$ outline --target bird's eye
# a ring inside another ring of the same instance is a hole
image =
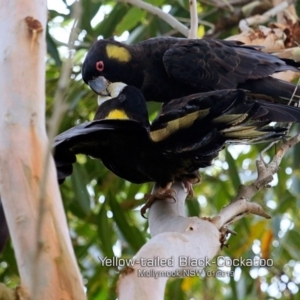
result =
[[[104,62],[103,61],[100,61],[96,62],[96,69],[100,72],[102,72],[104,69]]]

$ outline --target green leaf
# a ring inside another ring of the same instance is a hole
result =
[[[147,2],[154,6],[162,6],[164,4],[169,4],[164,0],[147,0],[144,2]]]
[[[145,16],[146,15],[146,11],[144,11],[138,8],[134,7],[132,7],[125,15],[122,19],[118,24],[115,30],[116,30],[115,33],[117,35],[121,35],[124,31],[129,30],[130,30],[136,26]]]
[[[99,212],[98,217],[98,222],[99,220],[98,226],[98,230],[99,238],[101,242],[101,248],[105,256],[112,258],[114,255],[112,248],[113,244],[112,237],[113,239],[113,229],[109,220],[107,216],[107,206],[105,201],[102,206]]]
[[[236,162],[233,158],[229,151],[226,149],[225,155],[226,159],[229,165],[229,168],[228,173],[231,180],[231,182],[235,190],[235,192],[237,192],[241,183],[238,171],[236,164]]]
[[[217,210],[220,210],[229,203],[232,199],[232,193],[229,192],[232,191],[232,187],[230,183],[227,180],[226,182],[221,180],[220,180],[218,184],[215,188],[215,196],[213,200],[214,200],[214,205],[216,206]]]
[[[86,181],[87,176],[84,167],[78,164],[74,164],[73,167],[73,173],[71,177],[72,183],[75,195],[75,199],[81,208],[85,215],[89,214],[91,210],[90,205],[90,198],[89,194],[87,190],[87,179]]]
[[[197,199],[187,199],[187,201],[186,202],[189,214],[189,216],[200,216],[200,212],[201,210],[200,205]]]
[[[286,233],[285,241],[287,241],[282,245],[285,250],[287,250],[290,255],[293,259],[300,260],[300,247],[299,243],[300,239],[300,233],[294,230],[291,230]]]
[[[93,30],[91,26],[91,21],[98,12],[101,6],[101,4],[99,1],[81,0],[82,11],[81,18],[80,27],[90,33],[94,31]],[[72,9],[74,4],[71,5]]]
[[[49,29],[47,25],[46,37],[47,47],[47,51],[51,56],[54,60],[57,66],[57,67],[61,67],[62,63],[59,53],[57,49],[57,46],[49,33]]]
[[[134,251],[138,251],[145,242],[145,238],[141,232],[134,226],[130,225],[129,224],[128,216],[125,216],[125,215],[121,209],[120,206],[111,191],[108,193],[109,204],[113,213],[114,219],[115,220],[117,224],[119,229]]]
[[[96,36],[101,35],[105,38],[107,38],[111,37],[115,34],[115,30],[117,26],[117,24],[116,20],[121,20],[122,18],[126,13],[129,8],[129,7],[122,3],[117,3],[111,12],[94,30]]]

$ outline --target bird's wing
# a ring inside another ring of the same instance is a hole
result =
[[[152,124],[150,135],[153,141],[175,145],[177,140],[181,142],[182,149],[200,146],[203,147],[203,139],[209,140],[209,133],[216,130],[227,140],[238,143],[243,142],[251,143],[254,142],[262,142],[279,138],[285,134],[285,127],[271,127],[265,126],[272,122],[295,122],[300,123],[300,108],[266,101],[268,98],[259,95],[255,95],[243,90],[221,90],[211,92],[192,95],[171,101],[163,106],[162,110]]]
[[[88,155],[101,160],[105,165],[109,169],[119,176],[133,182],[145,179],[138,176],[141,174],[132,174],[130,168],[131,150],[138,146],[139,140],[148,139],[148,133],[147,129],[137,122],[130,120],[95,120],[97,121],[88,122],[78,125],[64,132],[56,137],[53,145],[54,151],[54,158],[56,164],[58,179],[61,184],[67,176],[71,175],[73,170],[72,165],[76,160],[76,154],[81,154]],[[132,136],[137,143],[132,145],[131,140]],[[135,171],[135,165],[131,166]]]
[[[289,61],[285,61],[275,56],[258,51],[256,47],[244,46],[234,41],[204,40],[187,40],[179,42],[166,51],[163,58],[165,68],[169,76],[180,82],[196,87],[203,86],[204,90],[229,89],[236,88],[239,84],[249,80],[253,80],[267,77],[273,73],[288,70],[299,71],[295,66],[289,65]]]
[[[208,132],[212,130],[216,127],[220,127],[221,124],[227,124],[231,121],[233,122],[235,119],[240,118],[244,119],[243,115],[253,106],[253,103],[243,105],[242,110],[237,107],[233,113],[227,113],[231,107],[235,107],[236,103],[236,98],[240,97],[245,97],[245,92],[241,90],[231,90],[222,90],[196,94],[172,100],[163,106],[161,110],[151,125],[151,136],[154,141],[163,141],[172,135],[185,130],[190,134],[189,128],[201,122],[197,129],[198,135],[201,132]],[[239,109],[239,116],[235,113]]]

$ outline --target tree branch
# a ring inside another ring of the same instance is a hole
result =
[[[37,227],[37,241],[39,241],[41,234],[40,230],[43,222],[43,218],[45,210],[45,203],[44,199],[45,195],[45,190],[47,181],[48,171],[53,142],[54,138],[57,133],[59,126],[64,115],[67,110],[68,106],[65,102],[65,95],[69,86],[73,63],[72,59],[73,55],[72,52],[74,49],[74,43],[77,37],[77,27],[79,19],[81,15],[81,8],[80,1],[74,2],[72,17],[74,20],[73,26],[70,33],[68,44],[68,57],[63,63],[61,68],[61,72],[54,98],[54,103],[52,115],[49,120],[48,125],[48,137],[49,141],[47,151],[45,155],[44,164],[42,177],[40,187],[41,185],[41,191],[38,220],[39,225]]]
[[[259,205],[252,203],[248,203],[246,200],[234,202],[222,210],[217,216],[212,219],[208,218],[188,217],[184,217],[184,206],[187,193],[182,183],[178,182],[171,187],[176,191],[176,202],[172,199],[157,200],[153,204],[149,210],[149,225],[152,239],[145,244],[135,256],[133,265],[125,269],[119,279],[118,288],[119,299],[164,299],[164,291],[166,282],[169,277],[184,277],[189,276],[190,272],[201,272],[206,265],[196,265],[182,263],[188,258],[199,261],[211,260],[218,252],[223,243],[228,232],[232,232],[225,227],[232,223],[250,213],[268,217]],[[169,265],[163,265],[163,260],[167,261]],[[157,261],[155,265],[146,262]]]
[[[178,277],[186,277],[185,272],[196,268],[189,266],[184,266],[180,263],[179,256],[195,258],[202,258],[206,257],[210,259],[216,255],[220,248],[220,234],[217,228],[210,222],[196,217],[190,218],[184,217],[184,205],[187,192],[181,182],[177,182],[172,187],[176,192],[176,202],[172,199],[167,199],[155,201],[149,210],[149,225],[152,238],[140,250],[135,257],[135,264],[125,269],[119,280],[118,289],[119,299],[164,299],[164,289],[168,278],[172,275]],[[150,266],[147,261],[153,259],[164,259],[169,262],[167,266],[163,266],[160,262],[154,266]],[[200,267],[196,270],[201,271],[204,267]],[[141,274],[147,274],[151,276],[141,276]],[[160,273],[156,279],[155,276]],[[144,260],[145,264],[141,264]]]
[[[197,39],[198,35],[198,20],[197,5],[197,1],[195,0],[189,0],[190,12],[190,27],[189,34],[188,38],[193,39]]]
[[[250,26],[255,25],[266,23],[270,18],[275,16],[280,12],[284,10],[289,7],[289,6],[295,2],[295,0],[286,0],[268,11],[261,15],[256,15],[240,21],[239,26],[239,27],[242,32],[251,30]]]
[[[171,27],[175,29],[183,35],[183,36],[188,37],[189,35],[189,31],[188,27],[187,27],[181,23],[175,18],[171,15],[168,14],[164,12],[160,9],[148,3],[138,0],[116,0],[119,2],[127,3],[145,10],[156,16],[160,18],[170,25]]]
[[[68,58],[63,62],[60,76],[54,99],[54,103],[52,115],[48,123],[48,146],[45,154],[43,171],[40,185],[39,210],[37,222],[36,240],[37,244],[36,247],[38,250],[36,254],[36,258],[38,261],[38,256],[41,255],[42,248],[38,246],[43,242],[43,234],[42,230],[47,210],[46,203],[46,194],[47,178],[49,174],[49,168],[52,146],[54,138],[57,133],[59,126],[68,106],[65,102],[65,98],[64,98],[70,83],[73,63],[72,59],[73,57],[74,43],[78,34],[77,32],[78,24],[82,11],[80,1],[74,1],[73,8],[72,17],[74,21],[70,34],[68,44]],[[35,264],[32,270],[33,283],[37,281],[40,275],[39,270],[35,268]],[[59,220],[54,224],[57,229],[60,225]],[[33,292],[34,296],[38,291],[34,290]],[[34,285],[35,290],[38,287]]]
[[[244,198],[248,200],[250,199],[262,189],[266,187],[268,183],[270,183],[273,179],[273,175],[277,173],[280,164],[287,150],[289,149],[300,141],[300,133],[294,137],[288,140],[283,143],[278,151],[269,164],[265,164],[265,163],[259,160],[256,161],[258,174],[257,180],[250,185],[246,186],[242,185],[236,197],[233,201],[235,201],[239,199]]]
[[[0,14],[0,20],[3,38],[0,44],[0,54],[1,70],[5,76],[0,77],[0,88],[1,92],[0,103],[0,129],[1,133],[0,154],[0,187],[3,206],[14,248],[22,285],[17,290],[20,299],[86,299],[81,278],[72,247],[65,215],[57,183],[56,172],[53,160],[50,161],[49,173],[45,180],[44,207],[43,223],[39,225],[39,206],[41,194],[41,185],[44,169],[43,162],[47,151],[48,143],[45,127],[45,66],[46,46],[45,42],[46,8],[46,1],[28,0],[11,0],[1,7]],[[37,239],[37,233],[40,229],[40,239]],[[32,276],[35,271],[37,276]]]

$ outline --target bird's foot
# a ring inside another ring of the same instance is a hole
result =
[[[141,213],[142,217],[146,218],[145,215],[147,209],[150,208],[154,201],[159,200],[169,199],[170,198],[174,200],[175,203],[176,201],[176,196],[175,198],[176,192],[174,189],[169,188],[165,189],[163,188],[159,188],[152,194],[146,194],[145,197],[146,203],[141,209]]]
[[[229,248],[229,244],[227,242],[226,244],[227,238],[229,234],[236,235],[236,232],[231,230],[226,226],[222,226],[219,230],[220,232],[220,240],[219,240],[221,245],[221,249],[225,247],[228,248]],[[210,222],[212,222],[212,218],[208,217],[203,217],[200,219],[206,220]]]
[[[188,194],[189,197],[193,198],[194,196],[193,184],[190,182],[186,180],[183,181],[184,186],[187,190]]]
[[[227,243],[226,243],[228,235],[231,234],[236,235],[236,232],[233,231],[229,229],[225,226],[223,226],[220,230],[220,237],[221,249],[225,247],[228,248],[229,248],[229,244]]]

